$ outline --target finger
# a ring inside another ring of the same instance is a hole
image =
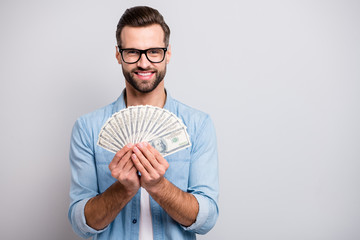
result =
[[[166,170],[169,166],[169,165],[166,159],[153,147],[148,143],[146,142],[144,143],[146,147],[152,154],[159,163],[160,165],[165,166]]]
[[[129,152],[129,156],[127,156],[128,158],[123,167],[123,170],[126,171],[130,171],[134,168],[136,169],[134,164],[132,160],[131,161],[131,156],[133,153],[133,151],[129,151],[128,154]]]
[[[136,170],[133,163],[132,164],[131,158],[132,150],[129,150],[120,160],[119,162],[111,171],[112,176],[117,179],[122,174],[126,174],[133,171],[137,171]],[[132,169],[134,168],[135,170]]]
[[[140,161],[135,153],[134,152],[131,156],[132,161],[135,167],[141,174],[143,176],[147,178],[149,177],[149,174],[145,168]]]
[[[137,147],[136,146],[132,149],[134,150],[134,154],[135,154],[137,158],[148,173],[151,173],[155,171],[154,168],[149,161]]]
[[[122,158],[128,151],[132,149],[133,145],[134,144],[129,144],[125,146],[122,149],[117,152],[112,160],[109,165],[109,169],[112,171],[118,164],[119,162]]]
[[[160,165],[159,163],[152,152],[145,146],[150,144],[148,144],[144,142],[145,143],[140,143],[136,144],[136,147],[138,147],[145,158],[149,161],[153,168],[157,169],[157,171],[160,167]]]
[[[118,168],[122,169],[130,159],[131,157],[131,155],[133,152],[131,148],[130,150],[126,152],[124,156],[120,159],[118,163],[115,167]]]

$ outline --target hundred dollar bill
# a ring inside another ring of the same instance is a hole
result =
[[[108,142],[115,143],[121,148],[121,147],[125,144],[121,142],[121,141],[116,135],[115,131],[112,129],[110,124],[108,123],[99,134],[99,138],[103,138],[107,140]]]
[[[117,124],[116,120],[114,118],[110,118],[106,126],[104,126],[104,130],[108,132],[113,138],[118,140],[121,144],[121,146],[125,146],[127,144],[125,138],[122,134],[120,129]]]
[[[186,128],[182,127],[181,127],[165,134],[158,136],[149,141],[149,144],[153,146],[156,150],[158,150],[160,154],[164,157],[191,146],[191,143],[189,137],[187,133]]]
[[[145,106],[138,106],[136,109],[136,116],[135,129],[134,133],[135,137],[135,143],[142,141],[141,130],[141,126],[144,119],[144,116],[146,108]]]
[[[145,106],[132,106],[115,113],[106,121],[99,134],[98,145],[112,152],[116,152],[129,143],[148,142],[160,151],[163,156],[166,156],[185,148],[191,145],[189,137],[186,130],[187,129],[182,120],[168,110],[153,106],[147,105]]]
[[[122,148],[117,142],[112,140],[107,134],[107,133],[103,131],[103,132],[100,133],[99,136],[97,144],[102,147],[110,151],[115,153]]]
[[[123,121],[122,116],[119,112],[117,113],[116,113],[110,118],[113,119],[116,124],[113,125],[116,125],[116,129],[118,129],[118,133],[121,137],[123,140],[125,146],[128,142],[129,143],[128,135],[127,135],[124,122]]]
[[[151,120],[153,116],[156,113],[153,113],[157,110],[152,106],[148,105],[146,107],[146,115],[144,116],[144,120],[142,124],[142,131],[141,138],[143,142],[146,138],[147,132],[148,134],[147,129],[148,129],[150,124],[151,124]]]
[[[156,124],[150,129],[150,133],[151,131],[152,135],[156,135],[159,129],[166,125],[166,121],[167,123],[172,116],[173,118],[173,116],[168,110],[162,109],[162,113],[161,113],[156,121]]]
[[[132,143],[133,141],[131,133],[130,124],[130,115],[129,111],[126,110],[128,109],[123,109],[125,110],[120,111],[122,122],[123,120],[125,130],[126,132],[126,136],[128,137],[127,141],[129,142],[127,143]]]
[[[171,115],[156,129],[153,132],[154,135],[162,135],[168,132],[182,127],[186,128],[186,127],[178,117],[172,113],[171,114]]]
[[[136,143],[135,128],[136,123],[137,119],[136,111],[137,107],[131,106],[129,108],[128,106],[129,118],[130,134],[130,139],[132,143]]]
[[[116,147],[112,145],[105,140],[103,139],[99,139],[97,144],[103,148],[111,152],[116,153],[119,149]]]
[[[151,130],[156,124],[158,122],[156,122],[162,112],[162,109],[157,107],[150,106],[150,108],[154,109],[152,114],[150,118],[148,119],[148,123],[145,129],[144,130],[143,140],[145,140],[149,138],[148,135],[152,136]]]
[[[147,119],[150,107],[150,106],[146,105],[148,106],[141,106],[139,114],[140,118],[138,122],[139,123],[138,130],[139,131],[138,134],[137,142],[139,142],[143,141],[144,137],[143,138],[145,125]]]

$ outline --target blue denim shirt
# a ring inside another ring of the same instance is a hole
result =
[[[199,211],[195,223],[188,227],[183,226],[176,222],[150,197],[150,204],[152,219],[154,239],[158,240],[167,239],[196,239],[196,234],[205,234],[214,226],[218,216],[218,162],[216,138],[213,123],[208,115],[179,102],[168,94],[164,108],[172,112],[180,118],[187,127],[192,146],[168,156],[164,157],[170,165],[165,175],[167,179],[180,189],[195,196],[199,204]],[[100,109],[79,118],[74,125],[72,133],[70,151],[71,180],[70,193],[70,204],[68,216],[74,231],[80,236],[86,238],[93,236],[93,239],[114,239],[139,240],[140,190],[121,211],[111,224],[104,229],[97,231],[86,224],[84,209],[85,205],[89,199],[103,192],[116,181],[111,175],[108,165],[113,158],[114,154],[102,148],[97,145],[98,135],[103,124],[116,112],[126,107],[123,93],[116,101]]]

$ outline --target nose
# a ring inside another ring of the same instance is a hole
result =
[[[145,69],[149,66],[151,65],[151,63],[147,58],[145,54],[146,53],[142,53],[138,62],[137,61],[137,66],[142,68]]]

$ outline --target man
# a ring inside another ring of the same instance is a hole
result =
[[[125,80],[126,88],[115,102],[105,107],[79,118],[73,128],[70,151],[71,179],[69,219],[75,232],[85,238],[92,236],[96,239],[196,239],[195,234],[206,234],[214,225],[218,216],[218,185],[217,148],[214,127],[208,115],[185,105],[172,98],[164,87],[164,78],[171,55],[171,48],[169,44],[170,29],[164,21],[162,16],[157,10],[147,7],[134,7],[125,11],[118,24],[116,34],[117,38],[116,59],[121,66]],[[181,119],[186,126],[191,140],[191,146],[164,158],[156,149],[146,142],[128,144],[114,155],[96,144],[101,127],[113,114],[127,107],[136,105],[151,105],[167,109]]]

